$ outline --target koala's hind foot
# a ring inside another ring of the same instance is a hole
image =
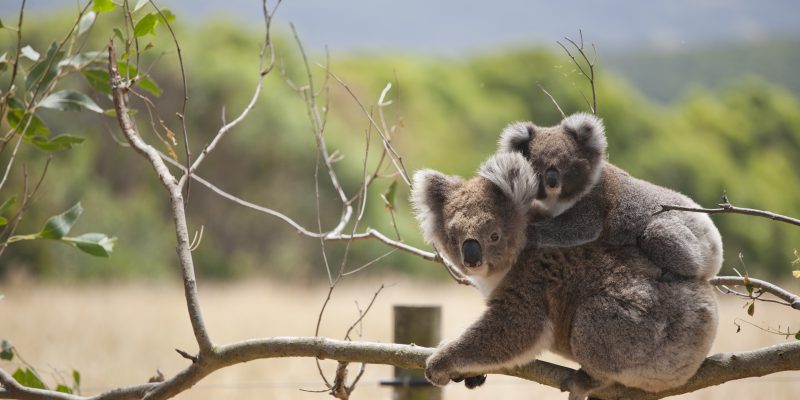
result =
[[[453,382],[459,383],[464,381],[465,387],[469,389],[473,389],[482,385],[485,383],[487,377],[486,373],[481,375],[474,376],[468,377],[464,377],[452,378]]]
[[[569,392],[568,400],[585,400],[590,392],[604,387],[609,384],[592,377],[583,369],[579,369],[565,379],[560,384],[560,390]]]

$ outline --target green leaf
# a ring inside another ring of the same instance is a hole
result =
[[[397,181],[395,179],[389,186],[386,191],[382,194],[385,204],[387,211],[394,210],[395,206],[395,201],[397,185]]]
[[[122,32],[119,28],[114,28],[113,31],[116,37],[120,39],[120,40],[124,42],[124,36]]]
[[[79,371],[75,370],[73,370],[72,373],[72,375],[74,383],[74,386],[77,390],[80,386],[81,382],[81,375]]]
[[[747,310],[748,315],[752,316],[754,315],[755,307],[755,302],[752,302],[749,306]]]
[[[40,54],[36,51],[29,45],[27,45],[20,49],[21,55],[35,62],[39,60],[40,56]]]
[[[799,331],[794,335],[796,336],[794,336],[796,340],[800,340],[800,331]]]
[[[0,206],[0,215],[4,214],[11,207],[15,204],[16,200],[16,196],[14,195],[9,198],[4,202]]]
[[[58,51],[58,45],[53,41],[44,59],[41,60],[32,67],[26,79],[26,87],[30,92],[36,84],[43,88],[49,86],[53,79],[55,79],[59,71],[59,62],[64,55],[64,51]]]
[[[115,237],[108,237],[107,235],[100,233],[89,233],[73,238],[63,238],[66,240],[76,245],[81,250],[91,255],[98,257],[108,257],[113,250],[116,239]]]
[[[94,0],[94,4],[92,10],[98,13],[107,12],[112,10],[118,6],[111,0]]]
[[[78,35],[82,34],[91,28],[91,27],[95,21],[97,14],[95,11],[90,11],[81,17],[79,22],[79,26]]]
[[[47,387],[31,369],[27,368],[25,370],[17,369],[13,375],[14,379],[22,385],[27,387],[39,389],[47,389]]]
[[[94,89],[102,93],[109,94],[111,93],[111,88],[109,75],[108,71],[99,69],[86,69],[81,71],[88,84]]]
[[[58,392],[72,394],[73,392],[73,390],[65,385],[61,384],[58,384],[56,388],[57,393]]]
[[[67,89],[52,94],[43,100],[38,104],[42,107],[66,111],[80,111],[81,107],[101,114],[104,110],[98,106],[93,100],[84,94],[75,90]]]
[[[161,9],[161,14],[163,15],[163,19],[168,23],[172,23],[176,18],[176,16],[171,10],[167,9]]]
[[[4,217],[0,216],[0,226],[4,226],[8,224],[8,220]]]
[[[46,152],[52,152],[71,149],[75,145],[82,143],[85,138],[64,134],[62,135],[56,136],[48,140],[47,137],[37,135],[26,139],[39,149]]]
[[[60,239],[67,234],[68,234],[74,224],[83,212],[82,204],[79,202],[68,210],[56,216],[50,218],[46,223],[42,231],[37,234],[38,238],[51,239]]]
[[[133,9],[133,12],[135,12],[142,8],[144,6],[149,3],[149,0],[139,0],[136,4]]]
[[[157,97],[158,97],[162,94],[162,90],[158,84],[148,76],[145,76],[137,82],[139,87],[144,90]]]
[[[134,37],[141,37],[146,35],[151,34],[155,35],[155,28],[159,22],[155,13],[149,13],[137,22],[134,28]]]
[[[6,117],[9,124],[12,129],[16,129],[19,125],[19,129],[22,129],[27,126],[26,132],[20,132],[27,136],[35,134],[48,135],[49,131],[43,121],[35,115],[26,114],[25,112],[26,106],[18,99],[11,97],[8,103],[10,109]]]
[[[0,343],[0,359],[8,361],[12,360],[14,355],[13,352],[13,345],[7,340],[3,339]]]
[[[94,62],[103,62],[107,60],[107,56],[105,52],[95,51],[86,52],[77,54],[66,58],[59,63],[59,66],[62,67],[70,66],[76,69],[81,69]]]

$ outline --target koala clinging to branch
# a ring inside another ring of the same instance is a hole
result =
[[[511,124],[502,132],[499,144],[499,152],[519,152],[527,158],[540,176],[533,207],[538,232],[542,246],[569,247],[597,240],[608,245],[638,245],[647,257],[666,274],[670,273],[679,277],[708,279],[717,274],[722,264],[722,246],[720,234],[708,215],[704,214],[675,212],[659,213],[662,204],[699,207],[694,201],[679,193],[633,177],[623,170],[606,161],[606,138],[602,122],[592,114],[578,113],[565,118],[559,125],[552,127],[539,127],[529,122]]]
[[[696,372],[710,348],[717,327],[717,309],[711,286],[703,280],[664,281],[657,270],[636,246],[606,246],[596,242],[572,248],[542,248],[532,239],[538,236],[536,225],[527,223],[530,204],[536,194],[537,178],[527,160],[518,153],[499,153],[480,166],[479,176],[466,180],[429,170],[415,173],[412,199],[425,239],[436,247],[446,259],[475,281],[487,298],[487,311],[459,337],[439,347],[426,363],[426,378],[438,385],[529,363],[541,352],[548,349],[580,363],[582,367],[562,383],[562,390],[569,390],[571,400],[582,399],[590,393],[615,382],[649,391],[660,391],[683,384]]]

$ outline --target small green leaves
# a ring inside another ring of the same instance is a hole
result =
[[[151,34],[155,35],[155,28],[159,21],[156,14],[150,12],[137,22],[134,28],[134,37],[141,37],[146,35]]]
[[[749,306],[748,307],[747,312],[749,316],[753,316],[755,311],[755,302],[751,302]]]
[[[800,340],[800,331],[798,331],[794,336],[794,337],[796,340]]]
[[[59,70],[59,62],[64,55],[64,51],[59,51],[57,45],[54,41],[50,46],[46,55],[45,58],[36,63],[31,69],[26,80],[26,88],[30,90],[37,85],[41,87],[47,87],[58,74]]]
[[[113,10],[118,6],[111,0],[94,0],[94,4],[92,10],[98,13],[107,12]]]
[[[83,212],[83,208],[80,201],[68,210],[56,216],[49,218],[43,229],[37,234],[39,238],[50,239],[59,239],[68,234],[74,224]]]
[[[81,18],[79,22],[79,26],[78,35],[82,34],[91,28],[96,19],[97,13],[94,11],[89,11],[83,16]]]
[[[118,67],[121,75],[135,80],[139,88],[157,97],[161,95],[162,90],[158,84],[147,75],[139,75],[138,69],[133,65],[131,65],[123,61],[118,62]],[[106,78],[107,82],[108,78]]]
[[[27,140],[40,150],[47,152],[53,152],[72,149],[71,148],[75,145],[82,143],[85,138],[64,134],[48,139],[47,137],[38,135],[26,138]]]
[[[56,392],[71,394],[73,393],[73,390],[67,386],[63,384],[58,384],[56,388]]]
[[[78,391],[80,387],[81,383],[81,375],[79,371],[75,370],[72,370],[72,375],[74,383],[74,387],[76,391]]]
[[[40,56],[40,54],[33,49],[30,45],[27,45],[20,49],[21,55],[35,62],[39,60]]]
[[[387,211],[393,211],[395,207],[395,203],[397,184],[396,180],[391,183],[387,189],[381,196],[384,201],[384,204]]]
[[[13,345],[7,340],[3,339],[0,343],[0,359],[8,361],[12,360],[14,355],[13,350]]]
[[[99,113],[103,113],[103,109],[98,106],[91,98],[80,92],[68,89],[69,90],[63,90],[52,94],[40,102],[41,107],[49,108],[64,111],[79,111],[83,108]]]
[[[24,386],[32,388],[41,389],[47,389],[46,385],[42,381],[34,371],[29,368],[22,370],[21,368],[14,371],[13,377],[17,382]]]
[[[148,77],[144,75],[138,82],[139,87],[149,93],[157,97],[161,96],[162,90],[160,87],[155,81]]]
[[[74,238],[63,238],[61,239],[74,244],[79,249],[91,255],[98,257],[108,257],[113,250],[113,248],[116,238],[110,237],[101,233],[88,233]]]
[[[102,93],[109,94],[111,93],[111,88],[109,76],[108,71],[99,69],[85,69],[81,71],[81,72],[89,85],[94,89]]]
[[[135,12],[142,8],[144,6],[149,3],[149,0],[139,0],[136,4],[133,9],[133,12]]]
[[[12,196],[5,201],[1,204],[0,205],[0,226],[5,226],[8,222],[8,221],[4,216],[4,215],[8,210],[16,201],[16,196]]]
[[[27,136],[35,134],[48,135],[49,131],[44,123],[39,117],[30,114],[26,114],[26,105],[14,97],[10,98],[8,103],[9,107],[9,111],[6,117],[9,124],[12,129],[20,129],[16,132],[21,133],[21,129],[26,129],[22,133]]]

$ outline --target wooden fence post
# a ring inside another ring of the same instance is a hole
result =
[[[427,347],[435,347],[441,342],[441,306],[404,306],[394,305],[394,342],[401,344],[414,344]],[[411,370],[395,367],[395,379],[391,381],[385,381],[380,384],[390,385],[394,387],[393,400],[438,400],[442,398],[441,389],[432,385],[425,379],[423,370]]]

